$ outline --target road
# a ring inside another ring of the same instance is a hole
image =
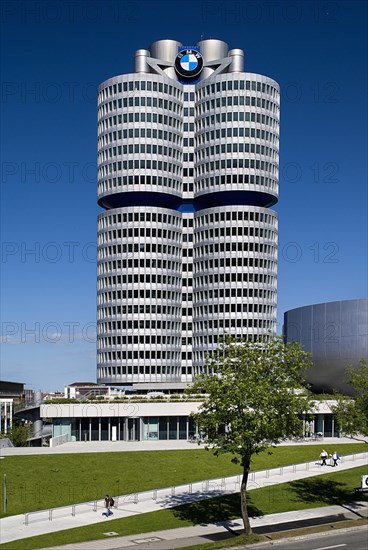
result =
[[[333,550],[337,549],[342,550],[367,550],[368,544],[368,531],[366,527],[358,530],[350,530],[346,532],[344,531],[326,535],[321,533],[316,539],[313,535],[306,540],[298,538],[293,541],[286,542],[285,540],[273,541],[272,546],[283,550]],[[270,543],[266,543],[257,545],[257,550],[263,550],[270,549]]]

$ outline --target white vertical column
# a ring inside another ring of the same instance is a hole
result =
[[[4,405],[4,433],[7,434],[8,423],[7,418],[7,403],[5,400]]]

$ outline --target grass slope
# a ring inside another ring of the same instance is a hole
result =
[[[0,480],[5,472],[7,476],[7,515],[11,515],[102,498],[107,493],[111,495],[127,494],[152,489],[240,473],[240,467],[231,462],[232,455],[223,455],[216,457],[209,451],[194,448],[193,450],[96,453],[34,456],[10,456],[0,461]],[[320,447],[306,444],[298,446],[278,447],[254,457],[252,464],[253,471],[318,459]],[[368,450],[368,445],[360,444],[345,444],[337,449],[341,456],[357,452]],[[0,502],[3,503],[3,484],[0,483]],[[325,445],[326,450],[331,453],[335,450],[333,446]]]
[[[121,535],[131,535],[198,524],[206,524],[240,517],[240,499],[239,494],[233,494],[169,509],[116,520],[111,519],[106,522],[21,540],[0,545],[3,550],[31,550],[65,544],[85,541],[106,539],[105,531],[114,531]],[[367,468],[364,466],[343,471],[310,478],[254,490],[249,493],[249,515],[254,516],[338,504],[355,500],[354,489],[360,482],[360,476],[367,473]],[[368,496],[359,496],[360,501]]]

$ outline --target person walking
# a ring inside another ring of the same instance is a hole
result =
[[[332,458],[333,462],[332,467],[338,466],[338,460],[340,460],[340,456],[338,455],[336,451],[334,451],[333,455],[332,453]]]
[[[111,515],[112,515],[111,508],[111,499],[108,494],[106,494],[104,500],[104,505],[106,509],[106,512],[103,513],[108,517]]]
[[[325,465],[326,466],[327,466],[326,461],[326,460],[328,457],[328,453],[323,449],[320,454],[321,462],[321,466]]]

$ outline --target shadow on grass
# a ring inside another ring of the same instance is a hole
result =
[[[319,478],[317,479],[303,479],[291,482],[290,481],[290,486],[299,500],[308,503],[315,504],[322,503],[332,505],[339,505],[352,499],[354,495],[351,490],[343,483],[337,481]]]
[[[233,519],[241,517],[240,494],[229,494],[231,495],[220,496],[213,498],[208,498],[176,507],[173,510],[174,516],[181,520],[189,521],[194,524],[222,523]],[[252,504],[248,495],[248,510],[249,516],[256,516],[263,515],[262,511]]]

